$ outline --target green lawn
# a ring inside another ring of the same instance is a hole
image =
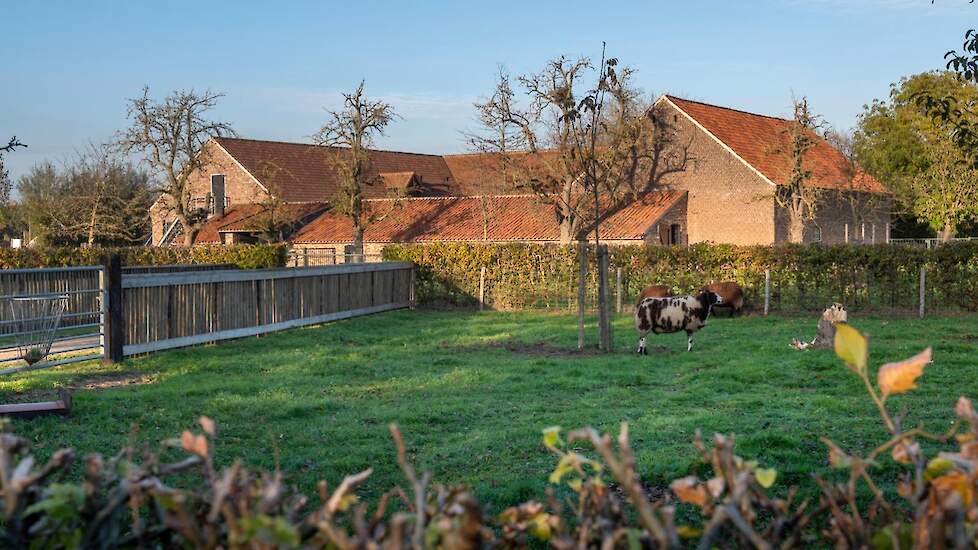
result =
[[[365,492],[374,495],[400,481],[386,425],[400,423],[417,466],[432,470],[437,480],[470,484],[480,498],[497,506],[541,495],[554,460],[541,446],[541,428],[554,425],[615,430],[621,421],[628,421],[646,481],[661,486],[696,469],[696,454],[690,442],[694,431],[736,433],[739,454],[779,469],[778,487],[797,482],[811,487],[810,472],[827,472],[826,451],[817,436],[825,435],[853,451],[865,450],[885,439],[877,414],[858,380],[839,364],[831,351],[796,352],[787,346],[792,337],[813,337],[814,319],[762,318],[716,319],[696,337],[694,352],[687,353],[683,334],[650,336],[650,356],[632,355],[636,339],[628,317],[617,319],[615,337],[619,351],[613,355],[576,354],[576,326],[571,316],[540,313],[485,313],[401,311],[222,344],[155,354],[111,368],[87,365],[24,373],[0,380],[0,398],[10,401],[38,397],[58,386],[92,387],[76,391],[73,415],[14,422],[14,429],[36,441],[42,457],[63,445],[83,452],[111,453],[131,439],[154,445],[193,424],[196,415],[206,414],[219,422],[218,456],[224,465],[239,456],[248,464],[272,469],[278,461],[294,483],[310,494],[321,477],[334,484],[345,475],[373,465],[376,471]],[[891,398],[894,410],[909,408],[908,424],[923,422],[935,432],[947,428],[958,395],[978,396],[978,317],[925,320],[865,319],[857,317],[851,323],[871,335],[870,365],[902,359],[932,344],[935,356],[915,392]],[[879,474],[886,486],[901,468],[887,460]]]

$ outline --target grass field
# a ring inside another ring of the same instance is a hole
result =
[[[0,399],[7,401],[37,398],[60,386],[77,387],[73,415],[14,422],[16,431],[36,441],[41,457],[64,445],[86,452],[112,453],[131,439],[151,445],[177,435],[201,413],[219,421],[217,455],[223,465],[240,456],[248,464],[272,469],[277,463],[307,493],[321,477],[335,485],[344,475],[372,466],[376,469],[364,492],[374,495],[400,481],[386,425],[394,421],[401,426],[417,466],[432,470],[437,481],[470,484],[479,498],[498,506],[541,495],[555,460],[541,446],[541,428],[553,425],[613,430],[628,420],[645,481],[662,486],[698,467],[691,441],[694,431],[736,433],[739,454],[779,470],[778,487],[798,482],[811,488],[810,473],[828,471],[825,448],[817,438],[824,434],[852,451],[864,450],[885,440],[878,416],[859,381],[828,351],[796,352],[787,346],[792,337],[813,337],[814,319],[756,318],[716,319],[696,337],[694,352],[686,353],[684,334],[650,336],[650,356],[633,356],[635,338],[630,319],[622,316],[615,324],[616,354],[576,353],[576,326],[571,316],[540,313],[485,313],[401,311],[222,344],[155,354],[111,368],[83,365],[26,373],[0,380]],[[947,428],[958,395],[978,396],[978,317],[923,320],[856,319],[851,323],[871,336],[870,365],[907,357],[931,344],[935,355],[916,391],[890,399],[894,410],[909,409],[908,424],[922,422],[936,432]],[[879,475],[886,485],[902,468],[887,460]]]

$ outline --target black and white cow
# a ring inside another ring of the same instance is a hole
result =
[[[688,337],[688,344],[687,351],[691,351],[694,333],[706,325],[713,306],[722,303],[721,297],[712,291],[705,290],[694,296],[683,296],[660,298],[645,298],[636,306],[635,315],[636,328],[640,336],[638,353],[647,355],[646,342],[646,336],[650,331],[657,334],[672,333],[685,330]]]

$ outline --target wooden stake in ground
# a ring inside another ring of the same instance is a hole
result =
[[[609,352],[613,351],[612,347],[610,313],[610,307],[608,293],[608,250],[607,245],[598,245],[597,250],[599,289],[598,297],[599,305],[599,348],[603,351]]]
[[[587,243],[584,241],[579,241],[579,268],[578,291],[578,348],[583,350],[585,343],[585,325],[586,289],[587,261]]]

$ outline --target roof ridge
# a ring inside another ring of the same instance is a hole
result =
[[[333,149],[348,149],[344,147],[319,145],[311,143],[307,143],[279,140],[259,139],[238,137],[226,136],[217,136],[210,139],[221,140],[244,141],[259,143],[272,143],[310,147],[327,147]],[[389,153],[411,155],[439,158],[443,159],[445,155],[430,153],[423,153],[404,151],[399,151],[387,149],[368,148],[368,150],[374,152]]]
[[[709,107],[735,112],[748,115],[777,120],[783,122],[790,122],[790,119],[748,111],[701,101],[683,98],[668,94],[664,94],[667,99],[676,100],[703,105]]]
[[[364,202],[380,202],[403,201],[426,201],[449,200],[472,199],[478,199],[483,197],[490,198],[519,198],[536,197],[539,195],[533,194],[486,194],[482,195],[459,195],[437,196],[401,197],[396,197],[376,198],[364,199]]]

